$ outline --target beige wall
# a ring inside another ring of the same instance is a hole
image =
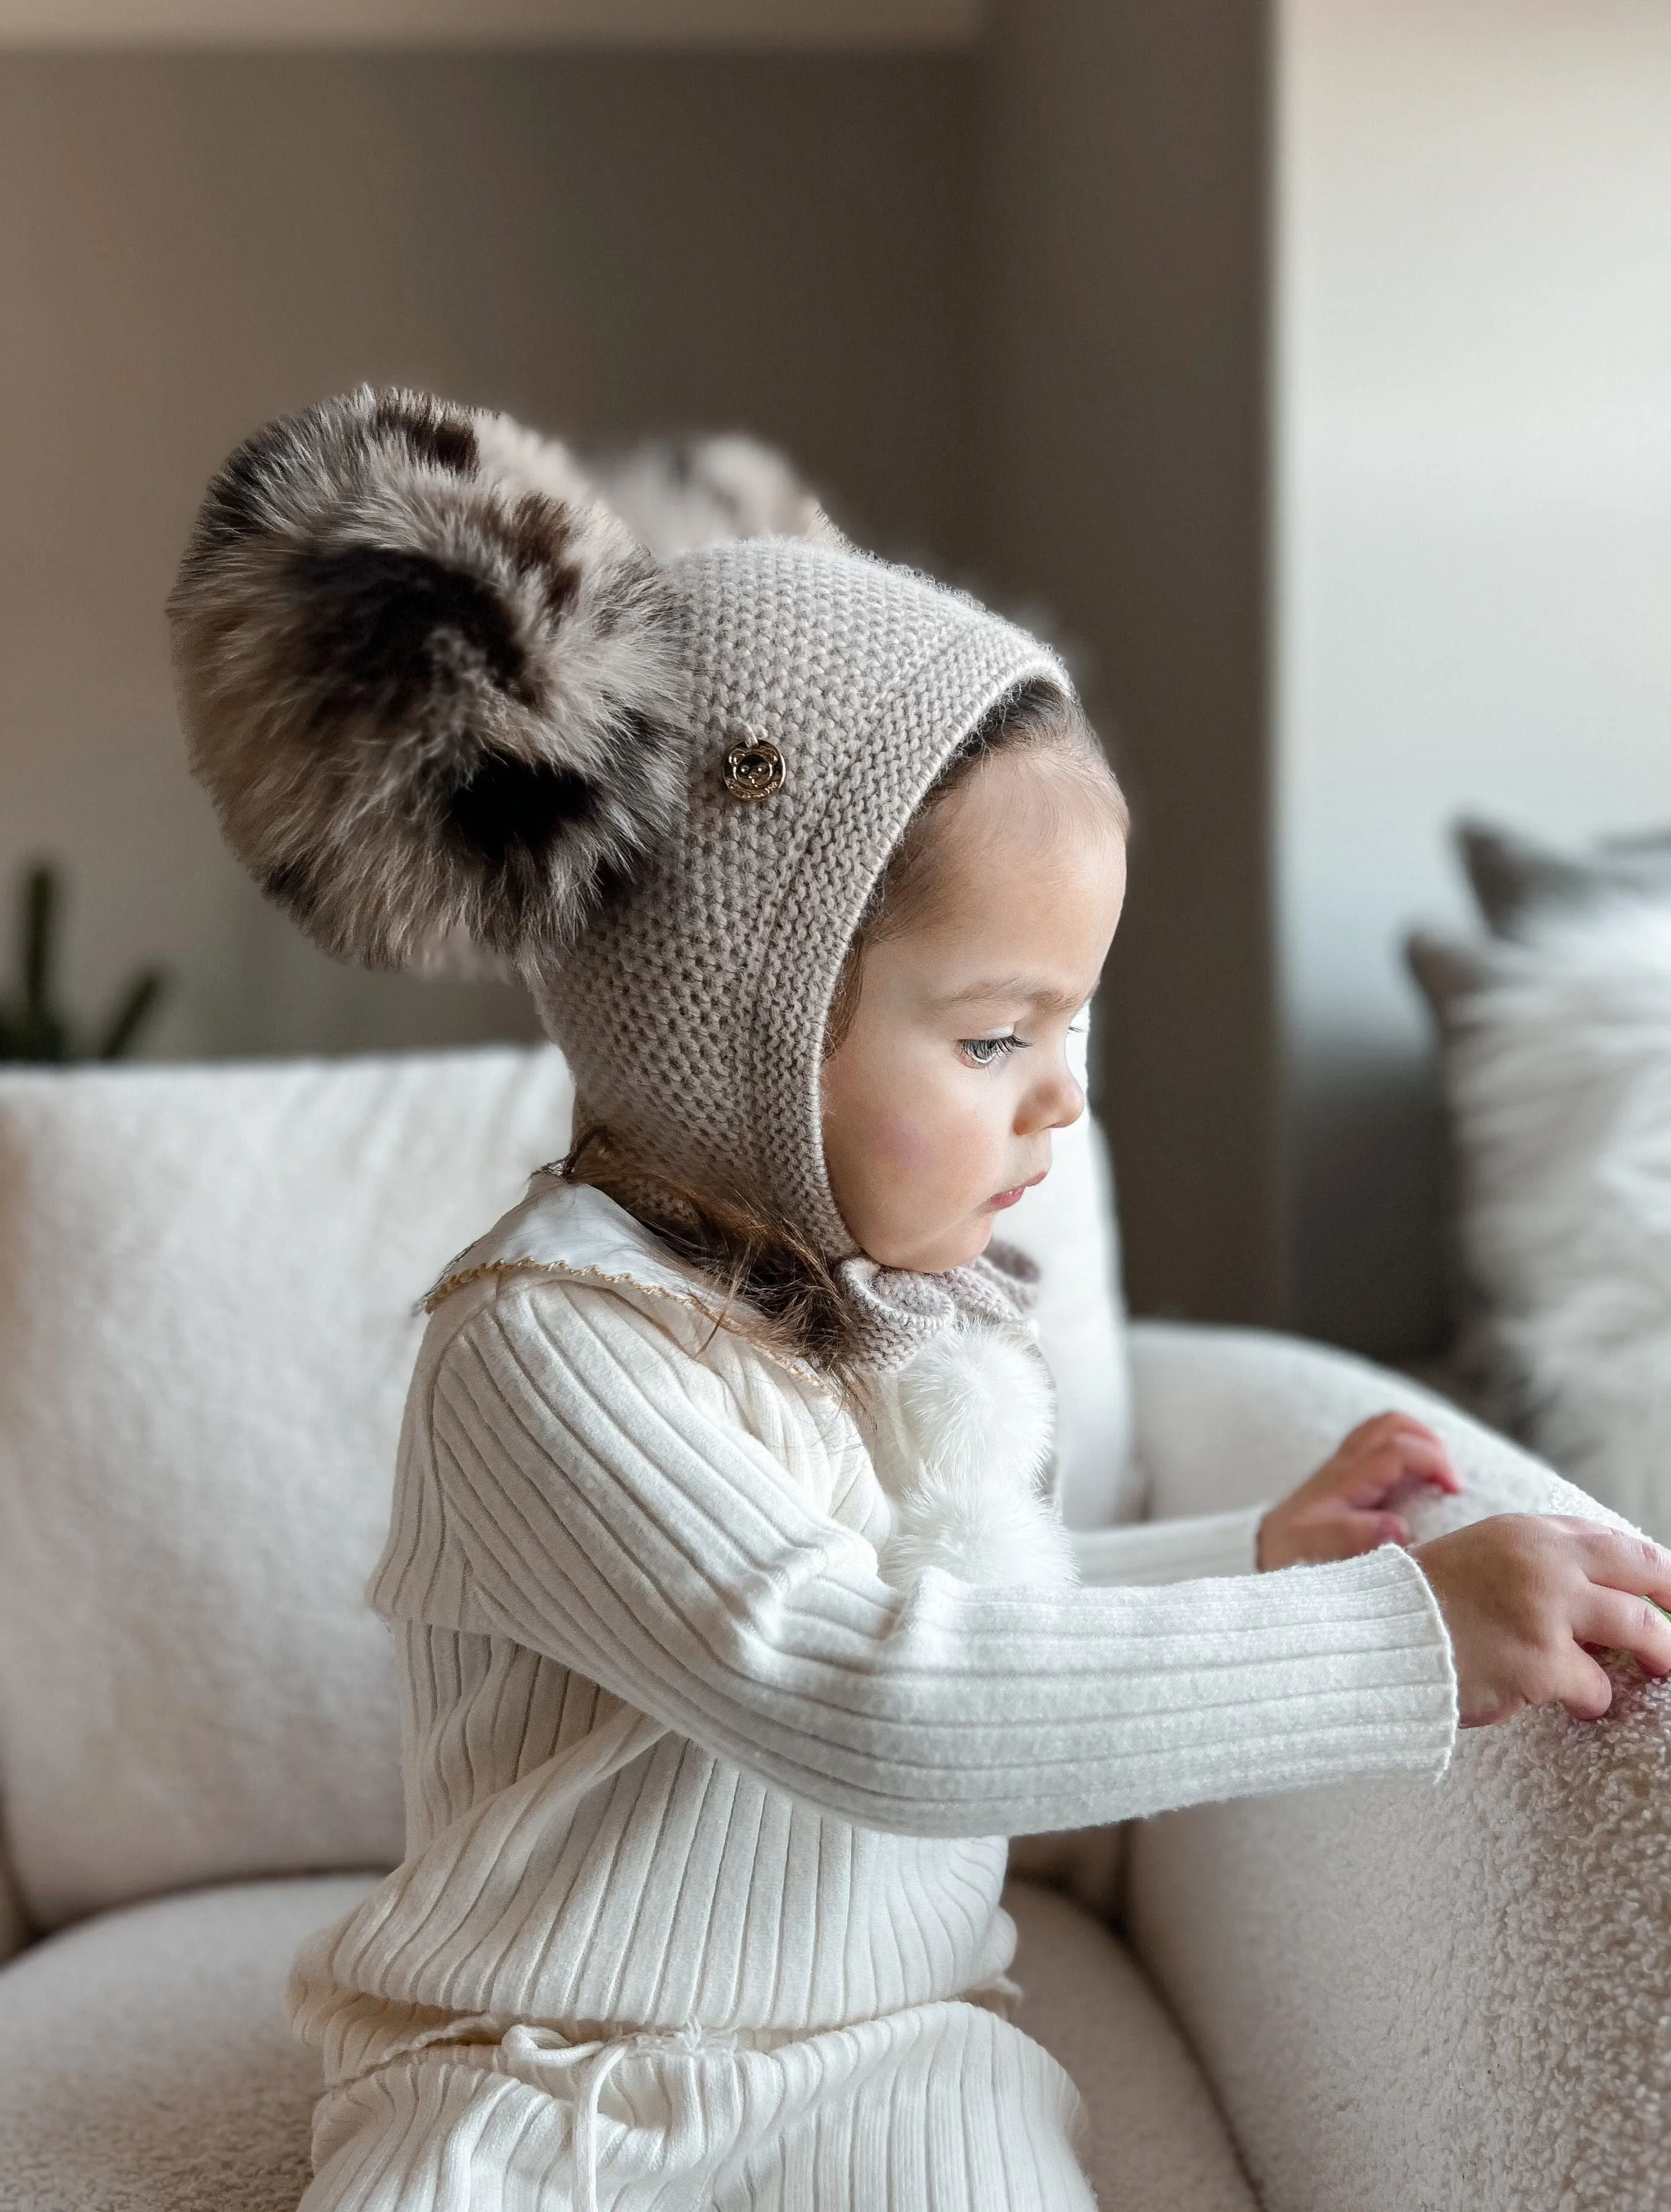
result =
[[[1051,617],[1082,654],[1084,685],[1131,794],[1136,819],[1130,890],[1100,1014],[1105,1107],[1115,1137],[1130,1293],[1137,1308],[1210,1318],[1274,1318],[1279,1303],[1273,945],[1268,862],[1263,623],[1264,68],[1262,9],[1210,0],[1014,0],[995,11],[983,78],[983,296],[990,377],[980,430],[987,560],[993,576]]]
[[[1288,1218],[1294,1319],[1378,1352],[1416,1348],[1439,1326],[1436,1109],[1425,1021],[1399,963],[1398,939],[1412,920],[1464,915],[1444,830],[1466,808],[1559,840],[1671,820],[1671,7],[1649,0],[1283,0],[1280,51],[1276,621],[1280,697],[1277,815],[1293,1174]]]
[[[966,45],[978,34],[981,0],[0,0],[0,42],[28,46],[255,48],[379,46],[535,47],[587,43],[611,47],[747,46],[776,51]]]
[[[1200,1316],[1278,1320],[1391,1357],[1426,1349],[1442,1331],[1440,1147],[1435,1070],[1398,945],[1413,920],[1463,916],[1445,828],[1466,807],[1559,838],[1671,819],[1671,13],[1653,0],[1274,0],[1268,9],[1204,0],[1014,0],[996,9],[984,73],[986,548],[992,573],[1044,605],[1087,651],[1086,680],[1137,805],[1132,893],[1106,992],[1105,1097],[1118,1151],[1133,1303]]]
[[[206,802],[184,773],[168,689],[160,605],[203,483],[233,441],[271,413],[366,378],[420,382],[602,441],[656,428],[746,426],[784,441],[881,543],[954,558],[964,542],[971,362],[969,68],[960,57],[548,56],[495,57],[0,57],[0,414],[6,460],[0,519],[0,883],[25,853],[58,854],[73,872],[71,991],[78,1007],[100,1000],[134,959],[166,959],[179,983],[154,1048],[173,1054],[317,1049],[516,1032],[526,1018],[512,994],[360,976],[318,958],[261,903],[221,852]]]
[[[1438,1318],[1433,1074],[1396,945],[1412,918],[1460,914],[1443,827],[1465,805],[1559,836],[1671,817],[1671,10],[1652,0],[1282,0],[1270,9],[1208,0],[1004,0],[978,56],[0,57],[0,870],[46,848],[74,870],[73,995],[94,1002],[141,956],[170,961],[179,984],[154,1048],[172,1053],[324,1048],[514,1032],[526,1018],[512,994],[360,977],[317,959],[237,875],[179,762],[160,607],[200,485],[233,440],[269,413],[367,376],[422,381],[601,440],[680,424],[746,425],[781,439],[841,495],[860,528],[1042,613],[1073,643],[1138,812],[1132,896],[1106,994],[1105,1099],[1119,1157],[1132,1297],[1141,1309],[1296,1322],[1382,1352],[1418,1349]]]

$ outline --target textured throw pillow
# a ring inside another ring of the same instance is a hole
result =
[[[1546,852],[1513,899],[1498,884],[1495,918],[1511,926],[1499,939],[1468,945],[1413,939],[1410,961],[1440,1019],[1456,1171],[1457,1243],[1468,1297],[1464,1361],[1487,1407],[1589,1492],[1663,1540],[1671,1540],[1671,856],[1645,839],[1565,864],[1556,890]],[[1613,861],[1626,851],[1632,880],[1621,882]]]
[[[1494,824],[1468,819],[1456,825],[1456,838],[1462,865],[1483,921],[1494,936],[1518,939],[1541,920],[1594,908],[1620,896],[1671,896],[1671,830],[1603,838],[1583,853],[1569,854]]]
[[[542,1050],[0,1077],[0,1798],[22,1903],[43,1929],[150,1893],[243,1875],[391,1864],[403,1849],[396,1701],[386,1635],[361,1595],[384,1533],[401,1407],[421,1325],[412,1308],[449,1261],[519,1197],[528,1172],[567,1145],[572,1093],[559,1055]],[[1129,1512],[1127,1378],[1101,1143],[1087,1121],[1060,1140],[1056,1171],[1005,1218],[1010,1234],[1044,1265],[1040,1330],[1059,1384],[1064,1501],[1082,1522]]]
[[[449,1259],[518,1197],[530,1170],[566,1146],[572,1101],[565,1065],[551,1049],[9,1077],[0,1079],[0,1788],[19,1890],[42,1928],[146,1893],[233,1876],[391,1863],[402,1848],[397,1715],[386,1636],[361,1595],[384,1532],[400,1412],[421,1324],[412,1309]]]

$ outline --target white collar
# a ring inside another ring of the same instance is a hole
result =
[[[525,1197],[482,1237],[452,1260],[423,1303],[430,1310],[463,1282],[490,1273],[543,1269],[677,1298],[715,1317],[737,1306],[719,1286],[681,1264],[651,1231],[600,1189],[562,1179],[542,1170],[532,1176]]]

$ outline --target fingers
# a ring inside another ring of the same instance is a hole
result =
[[[1595,1650],[1625,1650],[1656,1679],[1671,1676],[1671,1624],[1658,1608],[1671,1600],[1671,1554],[1648,1540],[1567,1516],[1509,1515],[1491,1517],[1415,1547],[1414,1557],[1428,1577],[1450,1632],[1456,1668],[1460,1716],[1470,1727],[1507,1718],[1524,1706],[1559,1703],[1577,1719],[1597,1720],[1612,1707],[1614,1684],[1594,1656]]]
[[[1401,1448],[1412,1471],[1423,1481],[1449,1494],[1461,1494],[1462,1485],[1444,1442],[1432,1431],[1412,1423],[1408,1432],[1401,1438]]]
[[[1355,1558],[1389,1543],[1407,1547],[1412,1539],[1408,1525],[1399,1515],[1383,1512],[1338,1510],[1309,1518],[1293,1533],[1303,1547],[1301,1556],[1311,1564],[1328,1564]]]
[[[1419,1426],[1407,1424],[1404,1427],[1366,1438],[1354,1448],[1350,1438],[1341,1454],[1341,1478],[1337,1492],[1360,1507],[1384,1504],[1398,1493],[1424,1485],[1453,1495],[1462,1488],[1443,1441]]]
[[[1407,1414],[1391,1409],[1359,1424],[1344,1438],[1336,1456],[1344,1456],[1374,1449],[1402,1435],[1415,1435],[1438,1441],[1432,1431]]]
[[[1575,1720],[1595,1720],[1604,1717],[1611,1706],[1614,1687],[1611,1679],[1598,1662],[1574,1646],[1561,1683],[1547,1702],[1559,1702]]]
[[[1565,1516],[1551,1516],[1557,1525],[1577,1538],[1583,1565],[1591,1583],[1650,1600],[1657,1606],[1671,1610],[1671,1553],[1646,1538],[1626,1534]]]
[[[1572,1634],[1579,1644],[1629,1652],[1648,1674],[1662,1678],[1671,1674],[1671,1622],[1650,1601],[1620,1589],[1591,1583],[1573,1607]]]

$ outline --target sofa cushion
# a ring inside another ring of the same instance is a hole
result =
[[[44,1928],[142,1894],[244,1875],[392,1863],[403,1847],[396,1702],[384,1630],[364,1606],[363,1586],[384,1537],[399,1415],[421,1324],[413,1308],[448,1260],[519,1195],[528,1172],[567,1143],[572,1090],[561,1058],[548,1048],[0,1079],[0,1782],[19,1888],[34,1923]]]
[[[98,1917],[37,1945],[0,1972],[0,2212],[294,2212],[308,2180],[311,2112],[320,2087],[318,2057],[291,2036],[281,2005],[290,1958],[303,1938],[359,1903],[371,1884],[363,1875],[243,1884],[170,1898]]]
[[[307,2181],[310,2110],[319,2085],[317,2061],[286,2029],[280,2000],[291,1956],[302,1937],[354,1905],[370,1886],[363,1877],[246,1883],[168,1899],[99,1917],[39,1945],[0,1972],[0,2212],[293,2212]],[[1211,2100],[1180,2039],[1131,1960],[1111,1936],[1061,1896],[1014,1884],[1006,1897],[1021,1934],[1016,1970],[1027,1989],[1020,2023],[1050,2048],[1081,2087],[1090,2119],[1093,2171],[1103,2212],[1251,2212],[1251,2201]]]
[[[1222,2118],[1183,2037],[1126,1948],[1103,1925],[1057,1891],[1012,1881],[1003,1899],[1016,1923],[1019,1942],[1013,1972],[1024,1989],[1016,2023],[1050,2051],[1075,2081],[1086,2103],[1089,2136],[1086,2157],[1102,2212],[1255,2212],[1256,2203]]]
[[[403,1849],[395,1691],[386,1639],[361,1594],[384,1537],[401,1407],[421,1325],[413,1306],[449,1261],[519,1196],[528,1171],[566,1146],[572,1097],[561,1059],[548,1049],[0,1077],[0,1792],[23,1906],[39,1927],[188,1883],[397,1861]],[[1088,1119],[1060,1139],[1056,1171],[1006,1218],[1011,1235],[1044,1265],[1040,1331],[1061,1391],[1059,1446],[1069,1516],[1092,1523],[1128,1511],[1126,1383],[1105,1161]]]

